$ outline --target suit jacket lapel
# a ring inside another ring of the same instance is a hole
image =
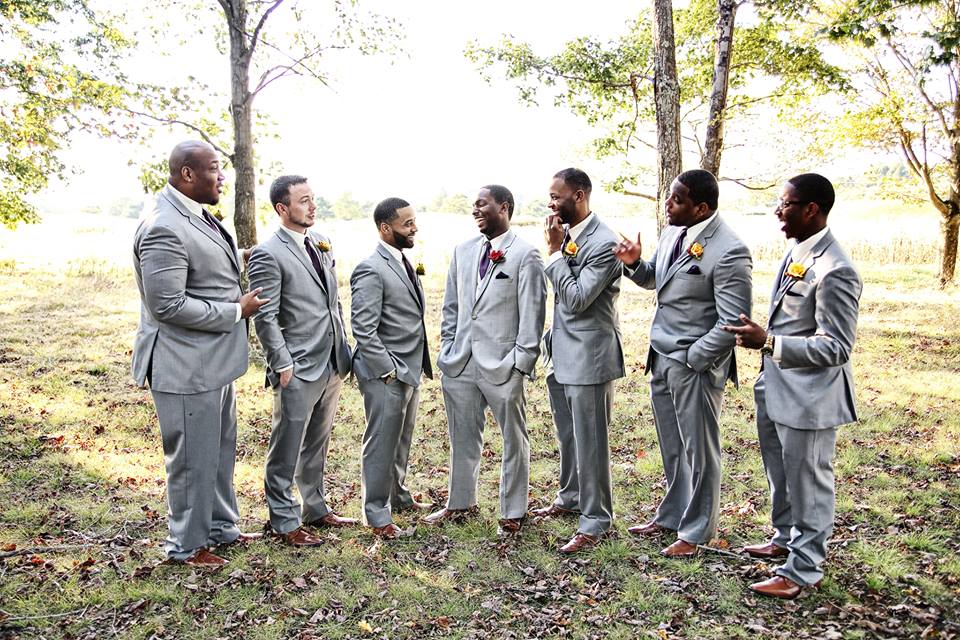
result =
[[[662,278],[657,278],[657,290],[660,291],[665,284],[670,281],[674,274],[694,258],[686,251],[671,265],[667,268],[664,260],[665,270]],[[706,251],[709,241],[719,227],[721,221],[718,215],[711,223],[707,225],[699,235],[695,238],[691,239],[691,246],[695,242],[700,244]],[[672,241],[669,246],[669,249],[672,253],[673,245],[680,230],[672,237]],[[669,260],[669,254],[665,260]]]
[[[306,253],[306,249],[299,246],[294,246],[292,239],[288,237],[284,231],[278,229],[277,234],[278,238],[286,245],[288,249],[297,259],[309,273],[314,281],[322,288],[326,289],[325,284],[321,281],[320,277]],[[307,236],[311,242],[316,241],[308,232]]]
[[[239,275],[240,269],[236,250],[232,243],[227,241],[224,237],[230,237],[228,233],[218,222],[215,222],[222,232],[214,231],[202,218],[182,208],[180,204],[175,198],[171,198],[161,191],[159,197],[163,198],[185,217],[190,224],[222,248],[229,256],[234,267]]]
[[[410,279],[406,273],[405,269],[383,246],[378,243],[377,250],[381,257],[385,259],[387,265],[400,279],[406,287],[411,295],[420,307],[423,308],[423,304],[417,291]]]
[[[812,268],[816,261],[826,250],[833,241],[832,233],[828,231],[824,236],[811,250],[808,258],[805,259],[803,264],[806,268],[803,278],[789,277],[785,278],[786,282],[782,282],[784,273],[791,262],[791,257],[792,249],[781,266],[778,283],[780,284],[775,297],[771,303],[771,307],[769,315],[768,328],[774,314],[779,307],[785,295],[797,281],[806,279],[807,272]]]
[[[486,290],[489,284],[494,278],[500,263],[492,262],[483,281],[480,285],[480,289],[475,298],[474,307],[475,307]],[[505,258],[507,250],[516,237],[510,229],[501,245],[500,251],[503,252]],[[482,243],[478,252],[477,261],[477,269],[474,270],[475,277],[478,277],[479,261],[484,245]]]

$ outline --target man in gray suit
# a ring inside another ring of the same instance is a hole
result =
[[[656,535],[666,531],[675,531],[678,539],[660,552],[667,557],[690,558],[715,535],[718,520],[721,475],[719,421],[726,379],[737,383],[733,336],[721,328],[752,308],[751,257],[748,248],[717,214],[719,190],[715,177],[704,169],[684,172],[674,180],[665,207],[668,226],[661,234],[659,244],[650,261],[642,261],[639,235],[636,243],[624,239],[616,249],[616,256],[627,265],[626,275],[643,288],[656,289],[657,306],[652,324],[646,370],[651,373],[651,397],[659,445],[666,478],[666,493],[652,521],[627,529],[633,535]]]
[[[737,344],[762,352],[762,369],[754,386],[759,443],[771,493],[774,536],[769,543],[746,546],[745,550],[750,556],[767,559],[786,557],[773,578],[749,585],[756,593],[781,598],[795,598],[805,587],[819,583],[833,525],[835,496],[833,464],[837,427],[857,420],[850,358],[855,340],[862,281],[851,260],[827,227],[827,216],[836,200],[832,183],[819,174],[803,174],[790,179],[783,188],[776,213],[786,237],[795,241],[783,260],[773,285],[767,329],[741,315],[742,325],[723,327],[736,335]]]
[[[544,326],[546,285],[540,252],[509,229],[515,201],[511,192],[501,185],[489,185],[481,189],[473,206],[473,216],[482,235],[456,246],[448,272],[442,316],[439,366],[447,416],[451,451],[447,506],[424,519],[431,525],[477,513],[477,488],[481,459],[485,407],[489,407],[502,431],[503,443],[499,498],[500,518],[498,531],[501,535],[519,532],[526,516],[528,501],[529,445],[526,427],[524,378],[533,376]]]
[[[141,314],[133,352],[132,372],[137,383],[151,388],[159,420],[167,477],[169,535],[165,547],[169,561],[202,566],[220,566],[227,562],[207,549],[254,537],[240,532],[236,525],[239,515],[233,484],[236,437],[234,380],[246,372],[248,360],[246,319],[268,300],[258,299],[259,288],[243,294],[240,281],[241,260],[232,237],[204,207],[218,203],[224,178],[216,151],[206,143],[190,141],[177,144],[169,158],[170,180],[158,196],[155,211],[141,223],[136,232],[133,251],[136,280],[141,298]]]
[[[419,277],[402,251],[412,247],[417,229],[414,210],[407,201],[397,198],[388,198],[377,205],[373,216],[381,239],[376,251],[356,267],[351,277],[352,305],[351,322],[356,345],[353,357],[353,367],[363,398],[367,425],[362,440],[361,485],[364,523],[372,528],[375,535],[389,539],[400,537],[404,533],[393,521],[391,513],[407,509],[423,510],[431,505],[416,502],[404,484],[419,400],[419,389],[422,374],[433,378],[423,319],[425,300]]]
[[[270,200],[281,221],[278,231],[252,250],[249,266],[250,285],[261,289],[270,300],[255,316],[255,326],[267,360],[266,383],[274,392],[273,424],[266,462],[264,486],[270,515],[269,529],[284,542],[297,546],[314,546],[323,542],[300,526],[344,526],[357,523],[355,519],[341,518],[327,507],[324,496],[324,471],[329,443],[343,379],[350,372],[351,354],[346,339],[330,239],[309,229],[314,225],[316,209],[313,191],[303,176],[288,175],[277,178],[270,187]],[[303,503],[302,507],[292,490],[295,480]]]
[[[547,383],[560,451],[560,489],[553,504],[532,512],[537,517],[579,515],[579,527],[571,540],[560,548],[560,552],[570,554],[595,545],[611,526],[613,517],[611,476],[609,458],[608,429],[612,416],[614,380],[625,375],[624,364],[616,305],[622,268],[612,252],[618,241],[615,234],[590,209],[589,200],[592,184],[586,172],[570,167],[555,174],[550,189],[549,207],[553,213],[546,218],[545,238],[549,254],[545,272],[553,287],[555,303],[552,326],[544,336],[545,348],[552,366]]]

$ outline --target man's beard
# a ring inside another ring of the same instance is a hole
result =
[[[402,249],[405,248],[410,248],[414,246],[414,242],[412,237],[403,235],[393,230],[393,237],[395,246]]]

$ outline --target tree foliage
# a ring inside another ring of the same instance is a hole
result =
[[[841,140],[884,149],[898,148],[908,168],[920,180],[932,205],[940,213],[943,247],[939,279],[942,286],[954,280],[960,218],[960,4],[955,0],[849,0],[843,4],[825,6],[824,10],[830,19],[829,34],[855,62],[851,71],[861,90],[847,105],[845,118],[838,122]]]
[[[489,81],[495,69],[516,85],[521,101],[535,105],[545,92],[550,95],[556,105],[565,106],[601,131],[591,144],[597,157],[619,156],[624,159],[621,173],[607,185],[615,190],[647,196],[654,191],[644,177],[651,174],[654,112],[653,87],[652,15],[646,9],[628,24],[625,34],[608,42],[585,36],[568,43],[561,52],[546,55],[535,52],[530,45],[508,36],[492,47],[475,42],[468,45],[466,53]],[[794,108],[812,97],[845,85],[841,71],[822,57],[815,30],[803,27],[808,4],[799,0],[772,0],[755,5],[756,19],[750,24],[738,24],[735,29],[728,98],[721,114],[728,120],[756,112],[760,105],[772,104],[779,108]],[[700,162],[704,151],[703,136],[708,123],[711,88],[713,83],[715,26],[718,14],[716,0],[692,0],[687,8],[674,10],[676,53],[685,147]],[[742,182],[742,177],[728,176]]]
[[[130,96],[116,65],[118,55],[131,44],[106,17],[94,14],[85,0],[0,0],[0,154],[0,223],[12,228],[21,222],[32,222],[38,219],[37,213],[26,197],[45,187],[52,177],[64,177],[68,171],[61,158],[71,133],[77,130],[129,138],[136,134],[135,125],[122,119],[121,107]]]

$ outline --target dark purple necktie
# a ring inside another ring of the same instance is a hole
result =
[[[202,210],[202,216],[201,216],[211,229],[225,240],[229,244],[231,244],[229,237],[227,235],[217,223],[212,214],[205,210]]]
[[[402,259],[403,264],[407,274],[413,286],[415,291],[419,292],[419,287],[418,282],[415,271],[405,255],[401,253]]]
[[[321,281],[325,285],[324,271],[316,248],[308,236],[305,236],[304,245],[307,253]]]
[[[687,229],[688,228],[684,227],[678,237],[673,248],[671,256],[670,265],[674,264],[680,257],[682,253],[682,249],[685,238],[686,237]]]
[[[479,265],[479,276],[480,280],[484,279],[489,269],[491,263],[490,254],[492,247],[491,242],[487,241],[483,245],[482,253]]]

